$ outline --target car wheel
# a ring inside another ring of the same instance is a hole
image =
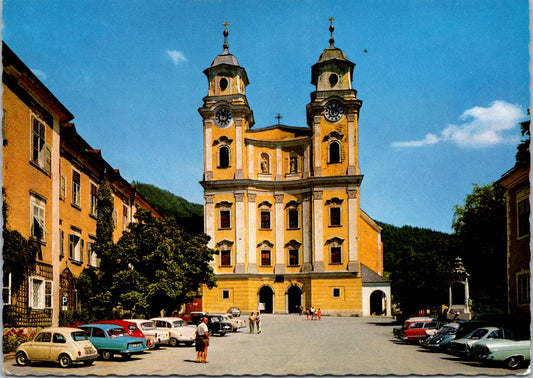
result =
[[[24,352],[20,351],[21,352],[17,352],[16,357],[16,363],[19,365],[24,366],[29,365],[30,361],[29,360]]]
[[[179,341],[175,338],[170,338],[169,342],[170,346],[175,347],[179,345]]]
[[[71,366],[72,362],[70,357],[66,354],[61,354],[59,357],[58,362],[59,360],[59,365],[63,368],[67,368]]]
[[[510,369],[517,369],[520,364],[522,359],[520,357],[516,356],[512,356],[505,360],[505,366]]]
[[[129,353],[122,353],[121,356],[123,360],[130,360],[132,355]]]
[[[113,354],[112,352],[107,350],[103,350],[101,353],[102,359],[106,360],[110,360],[113,356]]]

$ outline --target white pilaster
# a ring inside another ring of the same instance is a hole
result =
[[[235,150],[236,164],[235,179],[244,179],[243,170],[243,147],[244,145],[243,140],[242,125],[242,121],[240,118],[235,120],[235,129],[236,141]]]
[[[323,190],[313,190],[313,232],[314,238],[313,242],[314,246],[313,271],[324,271],[325,266],[324,265],[323,252],[324,248],[323,235],[323,207],[322,200]]]
[[[244,211],[244,192],[235,192],[235,215],[236,219],[235,226],[235,237],[236,241],[235,246],[235,254],[236,258],[235,265],[235,273],[245,273],[245,229],[246,229],[244,220],[245,216]]]
[[[282,146],[278,145],[276,147],[276,171],[275,180],[277,181],[281,181],[282,179],[282,152],[281,147]]]
[[[213,172],[212,163],[212,143],[213,145],[212,136],[212,132],[211,125],[209,121],[204,121],[204,180],[212,180],[212,170]]]
[[[321,176],[321,137],[320,120],[321,116],[319,115],[314,117],[313,138],[313,145],[314,167],[314,176]]]

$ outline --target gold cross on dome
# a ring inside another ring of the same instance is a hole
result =
[[[229,24],[225,21],[222,25],[225,27],[227,27]]]
[[[332,17],[330,17],[329,20],[332,24],[334,20],[334,18]]]

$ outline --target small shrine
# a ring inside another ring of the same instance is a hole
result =
[[[446,316],[448,320],[471,320],[469,290],[468,281],[469,273],[467,273],[461,258],[457,257],[454,263],[454,269],[452,269],[449,290],[449,308]]]

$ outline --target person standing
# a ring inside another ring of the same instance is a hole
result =
[[[249,329],[250,333],[254,333],[254,324],[256,320],[255,315],[254,317],[254,312],[251,312],[251,314],[249,318]]]
[[[257,333],[260,334],[262,329],[261,326],[261,316],[260,312],[258,312],[255,318],[257,330]]]
[[[196,335],[197,333],[196,344],[197,357],[196,362],[199,363],[208,363],[207,358],[207,352],[209,344],[209,331],[207,325],[208,320],[207,317],[203,317],[202,322],[197,326]]]
[[[318,308],[317,313],[318,320],[321,320],[322,312],[320,308]]]

